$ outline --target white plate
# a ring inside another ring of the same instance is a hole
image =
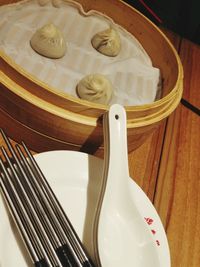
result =
[[[103,164],[102,160],[84,153],[69,151],[54,151],[39,154],[35,157],[53,189],[66,212],[75,229],[93,258],[92,233],[93,229],[92,228],[93,217],[97,202],[101,180],[102,168]],[[1,222],[0,227],[0,267],[10,267],[17,266],[24,267],[31,266],[29,258],[21,241],[16,228],[6,209],[1,196],[0,199],[0,218]],[[152,237],[155,241],[157,247],[157,251],[161,267],[170,267],[170,257],[167,239],[160,219],[154,207],[148,198],[141,189],[134,181],[130,179],[130,185],[133,199],[148,225],[150,231],[152,231]],[[140,265],[136,267],[148,267]],[[109,266],[114,267],[111,262]]]

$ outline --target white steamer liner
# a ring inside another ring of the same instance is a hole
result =
[[[160,74],[159,69],[152,66],[151,60],[139,42],[131,34],[104,15],[96,11],[92,11],[85,13],[80,5],[72,1],[63,1],[60,7],[56,8],[50,2],[44,6],[40,6],[37,1],[24,1],[19,3],[1,7],[0,10],[0,48],[19,65],[27,72],[39,80],[45,82],[48,86],[76,97],[76,84],[86,75],[94,73],[101,73],[108,77],[112,83],[114,88],[114,93],[110,104],[115,103],[119,103],[127,106],[147,104],[154,102],[159,86],[159,78]],[[50,22],[54,23],[63,33],[67,43],[67,51],[64,57],[60,59],[49,59],[38,54],[30,47],[30,40],[32,36],[37,29]],[[102,55],[93,48],[91,44],[92,37],[98,32],[106,29],[111,26],[116,28],[120,35],[122,43],[122,49],[117,57],[110,57]]]

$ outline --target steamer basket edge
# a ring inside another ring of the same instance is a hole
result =
[[[133,8],[129,6],[121,1],[112,0],[112,1],[100,1],[100,8],[102,9],[105,2],[109,3],[109,5],[113,5],[119,9],[122,5],[130,12],[134,12],[139,17],[148,24],[154,33],[156,31],[162,42],[165,43],[167,51],[167,55],[171,54],[172,60],[165,58],[165,67],[169,64],[175,64],[171,69],[173,69],[173,73],[171,70],[171,75],[173,75],[173,82],[170,82],[173,87],[169,93],[160,100],[154,102],[154,103],[142,106],[130,107],[126,107],[128,118],[128,126],[129,152],[137,147],[138,147],[154,128],[163,120],[170,115],[177,106],[181,97],[183,85],[183,72],[181,63],[178,55],[173,46],[168,39],[157,27],[141,14]],[[107,107],[93,104],[83,101],[78,109],[79,110],[71,110],[74,114],[75,121],[80,119],[75,118],[82,116],[83,120],[77,127],[83,133],[85,142],[77,145],[75,141],[71,143],[73,148],[80,150],[85,143],[90,143],[89,138],[97,124],[96,120],[107,110]],[[55,128],[50,132],[40,124],[27,124],[27,119],[23,120],[15,114],[14,120],[45,136],[48,133],[49,138],[55,138],[57,137],[60,143],[64,142],[68,143],[66,133],[63,128],[60,134]],[[87,10],[93,7],[93,1],[78,1],[87,6]],[[90,125],[91,129],[85,135],[84,130],[84,122]],[[91,140],[91,144],[100,143],[93,139],[103,139],[97,135]],[[2,109],[10,115],[14,112],[8,109],[8,110],[1,106]],[[168,77],[163,79],[168,81],[170,75],[170,67],[168,65]],[[48,103],[52,101],[54,102],[51,97],[43,99]],[[14,102],[8,96],[7,101]],[[166,91],[170,90],[166,84]],[[34,114],[39,117],[40,112]],[[12,73],[16,74],[15,67]],[[7,2],[1,0],[0,4]],[[1,60],[6,60],[2,56]],[[101,130],[97,131],[101,135]],[[13,67],[8,64],[7,68],[9,67]],[[62,109],[62,100],[60,104]],[[51,119],[51,110],[49,113]],[[138,131],[141,136],[138,137]],[[162,58],[165,54],[163,51]],[[18,76],[21,72],[17,72]],[[14,86],[10,83],[10,87]],[[63,117],[65,112],[63,110]],[[45,93],[43,97],[46,97]],[[176,70],[174,71],[174,66]]]

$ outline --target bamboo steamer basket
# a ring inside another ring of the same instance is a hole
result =
[[[7,133],[18,142],[22,139],[29,144],[32,149],[39,152],[44,150],[61,149],[70,149],[92,153],[102,150],[103,146],[102,115],[108,110],[108,106],[97,104],[79,99],[64,93],[58,91],[33,77],[18,65],[13,62],[5,53],[1,51],[0,64],[1,68],[0,85],[0,121],[1,127],[6,129]],[[150,104],[138,106],[126,106],[127,120],[128,148],[129,152],[140,146],[154,129],[173,112],[179,103],[182,95],[183,85],[183,71],[180,59],[176,51],[173,46],[164,34],[149,20],[134,8],[120,0],[103,0],[99,1],[87,0],[77,0],[83,7],[86,12],[93,9],[105,14],[110,17],[118,24],[122,26],[136,37],[140,42],[150,57],[154,66],[160,69],[162,77],[162,98]],[[1,5],[18,1],[14,0],[7,1],[5,0],[0,0]]]

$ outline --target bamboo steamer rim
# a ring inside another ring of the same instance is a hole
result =
[[[165,104],[169,107],[169,103],[171,104],[169,109],[162,109],[156,113],[139,118],[127,120],[127,124],[128,128],[134,127],[138,127],[152,124],[162,120],[172,113],[177,106],[180,100],[182,93],[183,68],[179,57],[174,47],[170,41],[160,29],[152,22],[146,17],[137,10],[128,4],[120,0],[118,1],[128,6],[145,19],[154,28],[162,35],[167,44],[168,44],[174,55],[177,63],[178,71],[177,69],[178,76],[174,87],[167,95],[160,99],[152,103],[138,106],[124,106],[127,112],[147,111],[161,106]],[[21,87],[12,81],[6,74],[2,73],[1,76],[1,81],[7,88],[13,92],[18,95],[26,101],[60,117],[68,119],[83,124],[91,125],[96,126],[98,118],[88,116],[75,113],[62,108],[52,104],[44,101],[26,91],[26,89]],[[97,108],[103,112],[108,110],[108,106],[100,104],[94,103],[84,100],[79,99],[68,94],[60,92],[55,88],[49,86],[43,82],[37,79],[20,67],[20,66],[13,62],[13,60],[2,51],[0,51],[0,57],[8,64],[15,69],[21,74],[29,79],[44,89],[63,98],[64,99],[72,101],[75,104],[79,104],[87,108]],[[20,93],[21,90],[28,93],[24,94]]]
[[[142,106],[125,107],[127,112],[138,111],[143,111],[159,107],[165,103],[169,108],[167,111],[166,108],[160,110],[152,115],[146,115],[148,116],[132,119],[128,119],[127,124],[128,128],[134,127],[138,127],[152,124],[160,121],[164,118],[171,114],[177,106],[180,101],[181,96],[183,87],[182,84],[182,78],[177,79],[176,85],[170,93],[162,99],[158,100],[151,104],[141,105]],[[65,110],[63,108],[59,107],[40,99],[29,92],[24,88],[20,86],[13,81],[7,76],[3,73],[1,73],[1,78],[0,82],[6,86],[7,88],[26,101],[41,108],[48,112],[52,113],[60,117],[68,119],[72,121],[75,121],[79,123],[93,126],[97,126],[97,118],[88,117],[88,116],[75,113],[71,111]],[[109,108],[103,105],[97,104],[94,106],[101,106],[103,111],[107,111]],[[179,74],[180,78],[183,72],[181,64],[180,65],[180,70]],[[177,56],[177,60],[181,61],[180,60]],[[92,105],[88,106],[91,108]],[[90,103],[91,102],[85,101],[86,102]]]
[[[60,117],[66,119],[79,123],[92,126],[97,126],[97,119],[83,115],[75,113],[71,111],[65,110],[52,104],[45,101],[35,96],[30,93],[24,94],[25,89],[17,84],[2,73],[2,81],[0,80],[3,84],[13,92],[30,104],[35,105],[41,109]],[[135,128],[150,125],[158,122],[165,118],[172,113],[177,106],[180,101],[182,94],[182,89],[176,92],[175,97],[168,104],[166,108],[166,106],[162,109],[152,115],[147,116],[139,118],[127,120],[127,128]],[[184,87],[180,85],[180,89]]]

